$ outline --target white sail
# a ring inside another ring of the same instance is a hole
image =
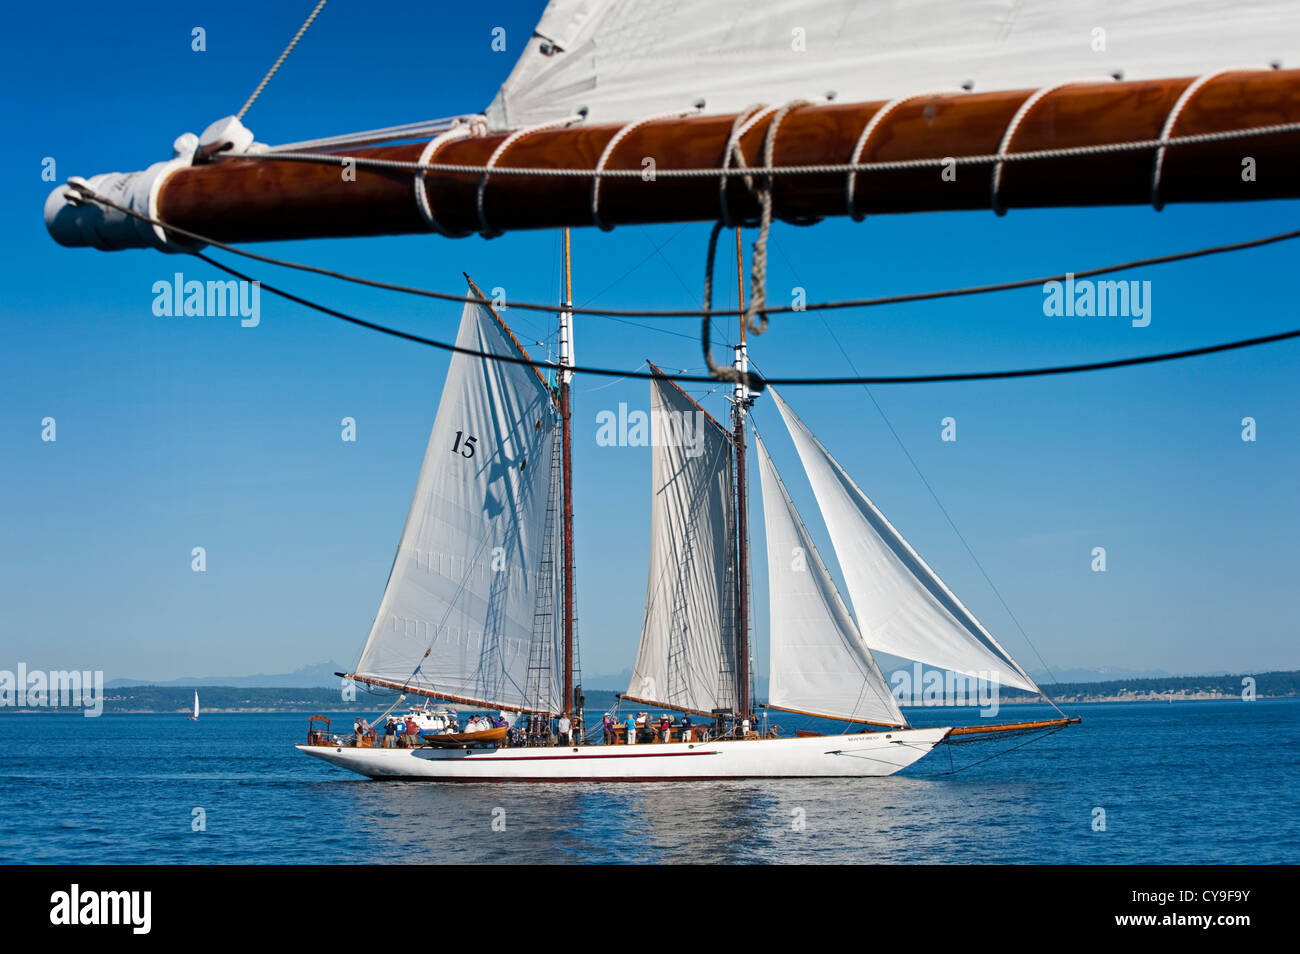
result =
[[[1290,67],[1300,60],[1300,5],[1290,0],[880,0],[712,0],[705,6],[694,0],[551,0],[514,68],[486,112],[496,128],[512,128],[562,118],[586,107],[589,122],[628,121],[671,110],[688,110],[702,98],[709,113],[736,112],[755,102],[774,104],[836,92],[839,101],[862,102],[957,89],[970,82],[976,92],[1038,87],[1123,71],[1125,79],[1190,76],[1246,65],[1265,69],[1276,59]]]
[[[769,388],[799,453],[831,537],[863,638],[871,649],[1034,692],[1040,691],[1035,683],[907,543],[774,390]]]
[[[197,721],[199,717],[199,699],[197,691],[195,691],[194,697],[192,718]]]
[[[549,665],[529,674],[539,587],[554,587],[555,559],[545,560],[543,551],[557,423],[551,392],[532,365],[504,362],[457,353],[453,355],[410,509],[380,608],[357,668],[358,675],[500,708],[542,708],[558,712],[562,689],[559,626],[554,618],[538,632],[548,643],[540,658]],[[517,340],[485,304],[466,304],[456,342],[459,347],[511,358],[524,356]],[[550,607],[559,607],[552,588]]]
[[[857,721],[904,726],[906,720],[842,600],[756,429],[754,434],[759,456],[769,581],[770,659],[769,706]]]
[[[734,512],[733,443],[729,435],[672,382],[658,377],[651,380],[652,470],[652,511],[649,578],[641,641],[627,695],[634,698],[703,712],[735,706],[734,634],[731,630]]]

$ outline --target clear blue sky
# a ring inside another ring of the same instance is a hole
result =
[[[221,319],[155,318],[151,285],[181,269],[189,279],[217,277],[201,262],[144,251],[109,253],[58,248],[43,230],[41,159],[54,157],[59,177],[138,169],[168,156],[172,138],[236,111],[312,4],[236,2],[12,7],[1,44],[7,146],[0,154],[6,190],[0,240],[5,277],[0,329],[0,668],[99,668],[110,678],[282,672],[329,659],[352,664],[378,606],[448,364],[444,353],[364,332],[264,295],[260,328]],[[1062,378],[874,388],[878,404],[1044,657],[1053,667],[1120,667],[1188,672],[1300,667],[1293,603],[1300,545],[1295,342],[1194,361]],[[751,350],[768,374],[848,374],[837,338],[862,373],[895,374],[1042,365],[1157,352],[1295,328],[1295,244],[1281,246],[1124,275],[1152,281],[1152,324],[1138,329],[1122,318],[1045,318],[1041,290],[821,317],[779,316]],[[774,229],[768,294],[780,300],[801,284],[811,300],[919,290],[1058,272],[1295,228],[1294,202],[1220,207],[917,215]],[[482,109],[507,74],[543,4],[475,6],[331,4],[246,118],[261,141],[282,142]],[[578,590],[584,671],[595,676],[631,666],[642,617],[649,508],[649,452],[595,445],[599,411],[648,405],[646,383],[578,379],[576,397]],[[785,395],[902,532],[1027,668],[1040,667],[862,388],[788,389]],[[262,251],[376,277],[458,291],[461,270],[520,299],[554,300],[559,290],[557,234],[519,234],[488,241],[417,237],[283,244]],[[612,307],[697,305],[707,225],[574,233],[576,300]],[[666,368],[700,368],[696,322],[579,319],[579,361],[635,369],[647,356]],[[459,308],[256,267],[253,274],[341,308],[444,340],[454,337]],[[771,403],[760,399],[755,413],[806,521],[831,555],[809,492]],[[760,646],[766,639],[766,597],[758,481],[754,480],[755,610]],[[515,310],[505,316],[525,342],[549,339],[548,321]],[[191,547],[207,548],[208,572],[190,572]],[[340,418],[356,418],[359,441],[340,441]],[[207,53],[190,51],[191,27],[207,29]],[[958,441],[940,442],[940,420],[957,418]],[[508,52],[490,51],[492,27],[506,27]],[[1092,547],[1106,547],[1108,572],[1090,571]],[[39,440],[44,416],[57,418],[57,443]],[[1258,442],[1239,439],[1244,416],[1258,420]],[[726,403],[693,389],[719,417]]]

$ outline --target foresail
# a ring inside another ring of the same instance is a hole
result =
[[[902,726],[908,724],[841,598],[762,441],[755,428],[754,435],[759,456],[769,581],[770,667],[769,706],[862,722]]]
[[[1035,683],[907,543],[774,390],[769,388],[799,453],[832,540],[863,638],[871,649],[1034,692],[1040,691]]]
[[[1218,69],[1249,66],[1265,69],[1275,60],[1291,65],[1300,57],[1300,5],[1288,0],[996,0],[800,0],[710,0],[706,12],[696,0],[551,0],[516,64],[487,111],[490,124],[504,130],[559,119],[585,108],[588,123],[628,121],[671,110],[689,110],[703,98],[706,113],[736,112],[754,103],[777,104],[834,93],[840,102],[864,102],[952,90],[971,83],[975,92],[1035,88],[1122,72],[1125,80],[1202,75]]]
[[[734,519],[733,444],[729,435],[668,379],[655,376],[651,382],[652,510],[649,578],[641,641],[627,696],[703,712],[734,706],[734,636],[731,625]]]
[[[498,707],[559,709],[561,653],[551,644],[538,657],[549,662],[546,673],[529,672],[539,587],[554,587],[554,559],[544,560],[545,522],[550,501],[557,420],[550,391],[533,366],[458,353],[452,357],[416,488],[383,599],[356,671],[359,676]],[[458,347],[513,359],[524,355],[517,341],[486,304],[465,304],[457,340]],[[542,638],[553,642],[560,627],[542,627]]]

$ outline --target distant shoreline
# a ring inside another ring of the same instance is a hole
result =
[[[296,687],[169,686],[145,685],[106,688],[102,696],[103,712],[126,714],[189,714],[197,691],[202,714],[275,713],[309,714],[323,712],[368,715],[399,704],[397,692],[357,690],[344,692],[343,687]],[[1078,705],[1094,703],[1140,703],[1167,704],[1177,701],[1228,701],[1246,698],[1271,699],[1300,697],[1300,671],[1273,671],[1250,674],[1132,678],[1102,682],[1052,682],[1043,684],[1044,691],[1059,705]],[[965,700],[966,705],[981,708],[980,699],[992,686],[963,678],[946,685],[948,679],[937,680],[932,688],[927,674],[923,691],[913,696],[914,701],[899,703],[905,708],[932,708]],[[995,697],[999,707],[1042,704],[1041,696],[1024,690],[1002,687]],[[587,709],[611,709],[619,704],[618,693],[611,690],[586,690]],[[13,698],[0,699],[0,712],[66,712],[69,707],[30,705],[20,707],[2,705]],[[421,705],[424,697],[412,696],[403,705]],[[637,707],[673,711],[669,705]]]
[[[1126,703],[1157,704],[1171,704],[1175,702],[1231,701],[1242,702],[1241,695],[1203,693],[1174,695],[1151,693],[1134,693],[1082,698],[1063,696],[1054,697],[1054,701],[1063,705],[1080,705]],[[387,702],[365,707],[322,706],[306,707],[214,707],[202,710],[200,722],[204,716],[230,714],[269,714],[306,715],[320,713],[363,715],[387,708]],[[106,705],[103,714],[122,715],[154,714],[163,715],[189,715],[190,707],[166,708],[111,708]],[[80,707],[0,707],[0,713],[25,714],[81,714]],[[999,707],[1046,704],[1039,698],[999,699]],[[980,708],[973,702],[963,706],[930,706],[915,704],[901,704],[902,709],[968,708]],[[1257,701],[1298,698],[1297,693],[1277,695],[1256,695]],[[588,705],[587,710],[603,708],[599,705]]]

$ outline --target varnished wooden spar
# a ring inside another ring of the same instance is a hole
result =
[[[428,232],[413,195],[413,175],[357,167],[354,181],[345,181],[338,165],[226,158],[214,164],[181,169],[165,180],[158,204],[163,221],[229,242]],[[1016,152],[1158,138],[1171,111],[1192,78],[1066,86],[1045,95],[1024,117],[1006,151]],[[858,161],[883,161],[996,153],[1005,131],[1033,90],[925,96],[898,105],[877,126]],[[1160,194],[1167,203],[1300,197],[1300,133],[1277,134],[1166,150]],[[1149,204],[1154,150],[1004,164],[999,195],[1004,208]],[[1208,82],[1188,101],[1170,135],[1177,136],[1300,121],[1300,70],[1227,73]],[[991,208],[992,166],[959,166],[954,181],[944,181],[938,168],[859,173],[855,185],[858,212],[867,214]],[[484,191],[486,220],[497,231],[592,225],[590,179],[492,175]],[[600,188],[600,217],[609,225],[715,220],[719,217],[719,180],[659,178],[606,179]],[[647,157],[660,169],[718,167],[734,119],[730,115],[654,121],[629,132],[608,161],[605,168],[641,170]],[[805,107],[791,111],[779,129],[775,165],[847,163],[866,125],[882,102]],[[620,125],[577,126],[524,135],[499,159],[498,166],[591,169]],[[773,192],[777,218],[846,215],[846,175],[780,177]],[[427,189],[438,220],[446,229],[478,231],[478,174],[428,174]],[[435,156],[439,163],[484,165],[506,134],[500,134],[451,140]],[[354,155],[415,161],[424,146],[420,143],[354,150]],[[756,216],[757,204],[738,180],[726,191],[733,216]],[[765,119],[741,143],[748,163],[758,164],[768,123]],[[1255,159],[1254,181],[1242,177],[1244,158]]]
[[[905,727],[899,724],[879,722],[854,718],[848,718],[769,704],[760,704],[759,708],[830,720],[860,725],[869,725],[878,727],[899,729]]]
[[[616,694],[616,698],[630,702],[655,708],[698,715],[713,719],[715,715],[709,711],[685,707],[668,703],[654,701],[623,694]]]
[[[952,728],[949,732],[947,737],[966,735],[975,735],[1017,731],[1023,731],[1067,726],[1081,723],[1080,717],[1070,717],[1061,719],[1033,721],[982,726],[968,726]]]
[[[334,675],[360,683],[394,690],[407,694],[412,694],[492,710],[523,712],[528,711],[522,707],[423,689],[373,677],[361,676],[354,673],[336,672]]]

